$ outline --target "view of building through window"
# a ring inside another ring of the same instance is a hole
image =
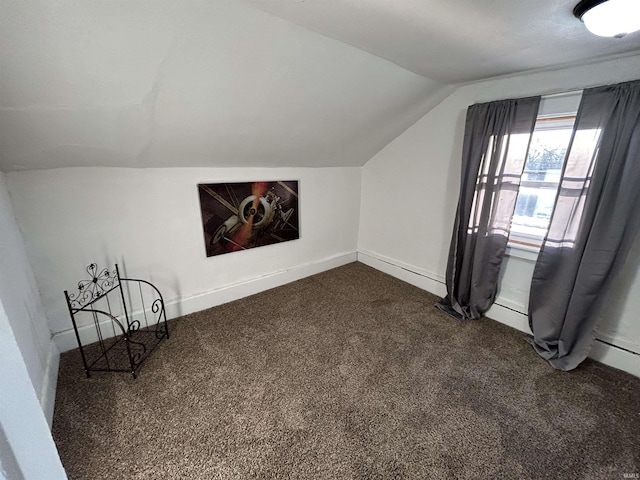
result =
[[[532,138],[527,160],[523,172],[512,222],[509,239],[511,243],[536,247],[540,246],[548,228],[556,197],[562,169],[571,135],[575,116],[563,116],[561,117],[538,118]]]

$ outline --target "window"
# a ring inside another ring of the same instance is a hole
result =
[[[509,245],[513,247],[536,249],[540,247],[547,231],[556,198],[559,183],[567,149],[572,135],[575,113],[566,115],[551,115],[539,116],[531,139],[531,143],[520,184],[515,208],[510,230]]]

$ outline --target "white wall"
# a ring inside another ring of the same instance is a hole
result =
[[[46,415],[49,420],[52,416],[59,356],[59,352],[51,339],[51,334],[34,276],[14,214],[5,179],[5,175],[0,171],[0,299],[4,305],[5,310],[24,360],[33,388],[41,402]]]
[[[448,251],[459,188],[460,165],[466,108],[471,104],[499,99],[560,92],[640,78],[640,56],[554,71],[514,76],[462,86],[371,159],[363,168],[359,246],[359,258],[387,269],[392,273],[413,277],[414,281],[437,294],[443,294]],[[636,274],[640,260],[640,248],[635,248],[625,270],[620,276],[604,314],[601,331],[601,338],[640,353],[640,324],[637,320],[637,312],[640,305],[640,280]],[[526,312],[529,286],[534,260],[510,257],[506,262],[497,303],[509,308],[495,307],[487,313],[489,317],[505,321],[523,330],[527,330]],[[640,365],[636,365],[637,374],[640,375]],[[398,274],[398,267],[405,270]]]
[[[62,290],[72,289],[85,274],[85,266],[94,261],[100,266],[117,262],[129,276],[151,280],[163,293],[170,317],[199,310],[312,274],[356,259],[360,193],[360,168],[204,169],[199,168],[167,169],[72,168],[7,173],[10,192],[50,322],[52,333],[67,332],[54,338],[63,350],[75,347],[75,339],[69,332],[71,325]],[[205,253],[197,184],[257,180],[299,180],[299,206],[301,239],[208,258]]]
[[[0,478],[4,476],[9,479],[43,479],[60,480],[65,479],[66,475],[62,466],[44,414],[30,378],[21,347],[10,320],[1,300],[0,301],[0,383],[2,390],[0,396],[0,467]]]

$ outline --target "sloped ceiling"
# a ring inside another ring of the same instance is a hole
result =
[[[620,39],[602,39],[592,36],[570,15],[574,1],[558,0],[521,1],[505,0],[143,0],[0,0],[0,171],[81,166],[132,166],[136,167],[187,166],[360,166],[452,91],[451,84],[539,67],[578,62],[640,49],[640,34]]]
[[[595,37],[573,16],[572,11],[579,0],[312,0],[246,0],[259,8],[333,38],[338,39],[393,62],[409,70],[445,83],[459,83],[540,68],[580,63],[619,54],[629,53],[640,50],[640,31],[620,39]]]
[[[189,1],[170,2],[125,0],[58,1],[2,2],[2,72],[0,88],[0,167],[3,171],[79,166],[123,166],[146,167],[177,166],[359,166],[415,121],[448,91],[442,84],[410,72],[376,56],[311,31],[241,3]]]

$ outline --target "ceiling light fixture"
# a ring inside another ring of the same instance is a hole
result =
[[[596,35],[606,37],[616,37],[620,38],[630,33],[640,30],[640,0],[582,0],[576,6],[573,11],[574,15],[584,23],[588,30]]]

